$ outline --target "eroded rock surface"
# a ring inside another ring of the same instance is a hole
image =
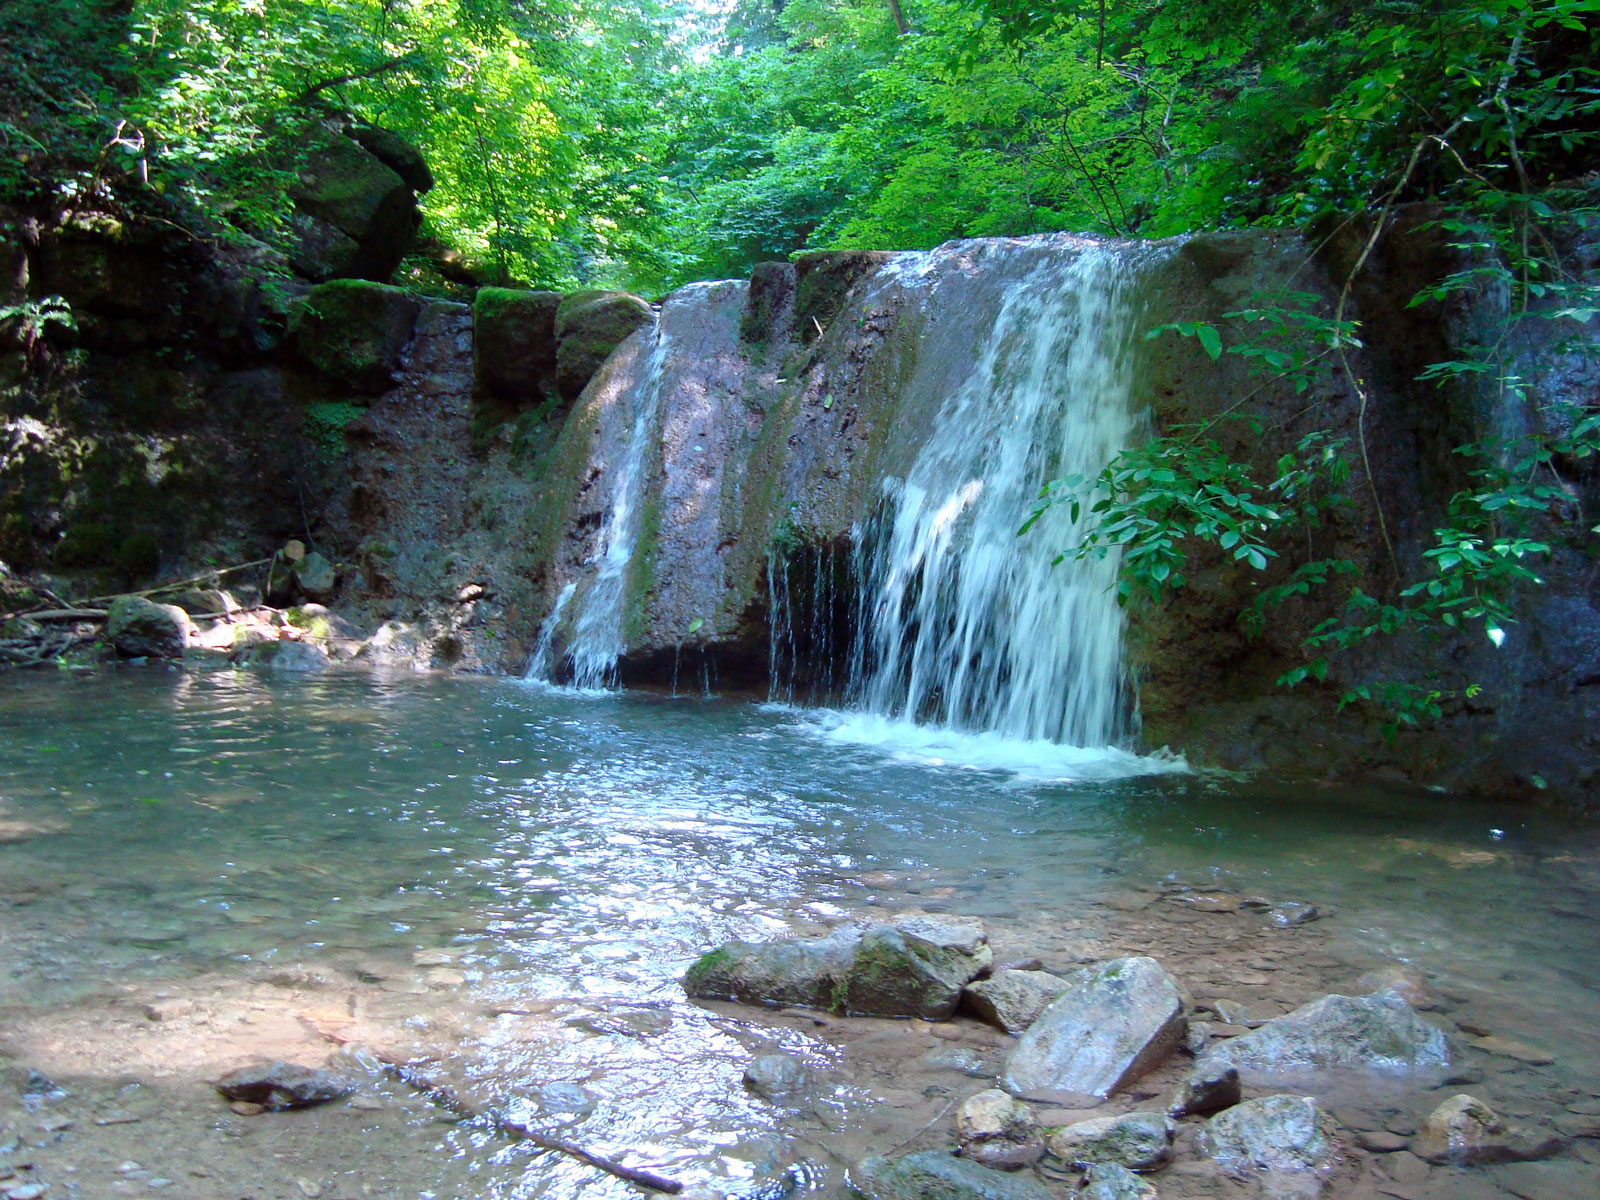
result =
[[[1077,1194],[1077,1200],[1156,1200],[1158,1193],[1154,1184],[1125,1167],[1112,1163],[1091,1164],[1084,1177],[1083,1187]]]
[[[957,1112],[956,1129],[961,1155],[983,1166],[1005,1169],[1026,1166],[1038,1160],[1046,1149],[1043,1130],[1029,1107],[999,1089],[990,1089],[970,1097]]]
[[[975,1017],[1008,1033],[1021,1034],[1071,985],[1067,979],[1047,972],[1035,970],[998,970],[989,979],[980,979],[966,986],[962,999],[962,1006]]]
[[[1547,1157],[1561,1147],[1561,1137],[1548,1131],[1507,1125],[1487,1104],[1468,1094],[1458,1094],[1438,1106],[1424,1121],[1411,1146],[1412,1152],[1420,1157],[1434,1162],[1465,1166],[1532,1160]]]
[[[1327,1171],[1336,1164],[1338,1149],[1335,1121],[1312,1098],[1277,1095],[1244,1102],[1212,1118],[1200,1133],[1197,1142],[1202,1152],[1225,1166],[1268,1171]]]
[[[1148,1112],[1131,1112],[1076,1123],[1052,1133],[1048,1143],[1050,1152],[1067,1164],[1082,1165],[1101,1163],[1115,1164],[1133,1171],[1151,1171],[1167,1164],[1172,1159],[1172,1145],[1176,1132],[1176,1124],[1163,1114]]]
[[[1126,957],[1088,968],[1069,978],[1071,985],[1030,1027],[1008,1057],[1001,1079],[1003,1088],[1020,1096],[1061,1092],[1105,1096],[1148,1071],[1182,1041],[1185,1024],[1183,1001],[1177,982],[1152,958]]]
[[[192,628],[188,615],[175,605],[162,605],[141,597],[123,596],[113,601],[109,607],[106,624],[106,637],[119,654],[129,657],[181,658]]]
[[[214,1086],[228,1100],[256,1104],[274,1110],[308,1107],[341,1098],[353,1092],[353,1085],[347,1080],[328,1071],[280,1061],[254,1064],[226,1074]]]

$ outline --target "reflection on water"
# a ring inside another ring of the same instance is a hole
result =
[[[1520,813],[1423,795],[1262,785],[1176,772],[1068,783],[932,761],[939,755],[826,735],[808,713],[730,703],[573,695],[478,679],[335,676],[307,681],[131,669],[86,678],[0,678],[0,1011],[18,1022],[190,980],[260,980],[273,969],[326,970],[372,990],[371,1001],[480,1095],[691,1179],[763,1177],[797,1157],[793,1119],[743,1091],[738,1080],[752,1056],[781,1046],[825,1064],[834,1048],[795,1027],[762,1026],[686,1004],[675,980],[694,955],[721,939],[811,930],[871,908],[913,905],[982,915],[994,926],[1078,928],[1107,920],[1106,900],[1173,881],[1304,898],[1337,912],[1337,951],[1355,967],[1400,956],[1574,1065],[1600,1060],[1600,952],[1591,933],[1600,868],[1594,839]],[[481,1194],[623,1196],[626,1186],[450,1130],[453,1153],[487,1160]],[[806,1113],[809,1128],[843,1145],[868,1096],[841,1085]]]

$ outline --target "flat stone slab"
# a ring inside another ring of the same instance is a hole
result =
[[[355,1089],[350,1082],[327,1071],[280,1061],[256,1064],[227,1073],[214,1086],[227,1100],[261,1105],[265,1109],[278,1110],[308,1107],[338,1099],[350,1094]]]
[[[962,1007],[976,1018],[1012,1034],[1022,1034],[1071,984],[1068,979],[1042,970],[1002,970],[995,972],[990,978],[977,980],[967,985],[962,996]]]
[[[1183,1001],[1176,981],[1151,957],[1138,956],[1116,959],[1070,975],[1069,986],[1024,1033],[1006,1061],[1000,1085],[1015,1096],[1048,1098],[1065,1092],[1103,1097],[1150,1070],[1183,1040],[1185,1029]]]

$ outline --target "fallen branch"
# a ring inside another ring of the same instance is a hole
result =
[[[30,620],[42,623],[88,621],[103,621],[109,613],[104,609],[90,609],[64,608],[62,609],[44,610],[7,615],[4,619],[9,621],[13,617],[25,617]]]
[[[270,564],[273,558],[269,557],[228,567],[211,569],[199,575],[185,579],[171,582],[138,592],[121,592],[88,598],[84,603],[113,600],[121,596],[148,597],[193,584],[202,583],[216,577]]]
[[[409,1064],[383,1062],[385,1072],[447,1111],[464,1119],[489,1123],[499,1133],[529,1142],[543,1150],[564,1154],[620,1179],[646,1189],[675,1196],[684,1190],[683,1183],[656,1174],[646,1169],[629,1167],[586,1150],[568,1141],[533,1130],[524,1125],[493,1113],[480,1111],[463,1099],[454,1089],[436,1084]]]

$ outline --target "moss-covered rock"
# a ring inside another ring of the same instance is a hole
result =
[[[360,280],[337,280],[314,287],[292,320],[290,331],[291,346],[300,359],[330,381],[367,393],[378,393],[392,384],[401,354],[413,335],[423,300],[398,288]]]
[[[412,190],[420,196],[435,187],[435,178],[422,152],[393,131],[373,126],[353,125],[347,130],[348,136],[381,162],[399,175]]]
[[[66,528],[52,555],[54,564],[59,568],[71,570],[100,568],[114,565],[118,544],[112,532],[104,525],[94,522],[85,522]]]
[[[774,334],[777,316],[795,289],[796,267],[788,262],[758,263],[752,270],[749,289],[740,322],[740,336],[746,343],[759,344],[768,342]]]
[[[123,539],[116,552],[116,566],[123,578],[130,583],[141,582],[154,576],[160,565],[161,549],[158,539],[150,532],[138,531]]]
[[[555,325],[557,344],[557,386],[562,396],[569,402],[576,399],[612,352],[630,334],[654,320],[651,306],[640,297],[625,292],[581,291],[566,296],[558,307]]]
[[[388,279],[411,246],[420,223],[415,194],[401,174],[340,130],[336,121],[317,125],[304,140],[291,193],[302,219],[298,224],[300,243],[293,257],[296,270],[317,281],[344,276],[380,281]]]
[[[796,335],[803,343],[809,344],[817,339],[844,305],[854,285],[892,256],[886,252],[849,250],[811,252],[798,256],[794,265],[796,276],[794,308],[794,327]]]
[[[519,409],[541,401],[556,390],[557,354],[557,314],[564,300],[560,293],[489,287],[478,290],[473,307],[475,391]]]
[[[115,599],[109,607],[105,631],[107,639],[120,655],[128,657],[182,658],[192,627],[187,615],[177,606],[158,604],[142,597],[122,596]]]

